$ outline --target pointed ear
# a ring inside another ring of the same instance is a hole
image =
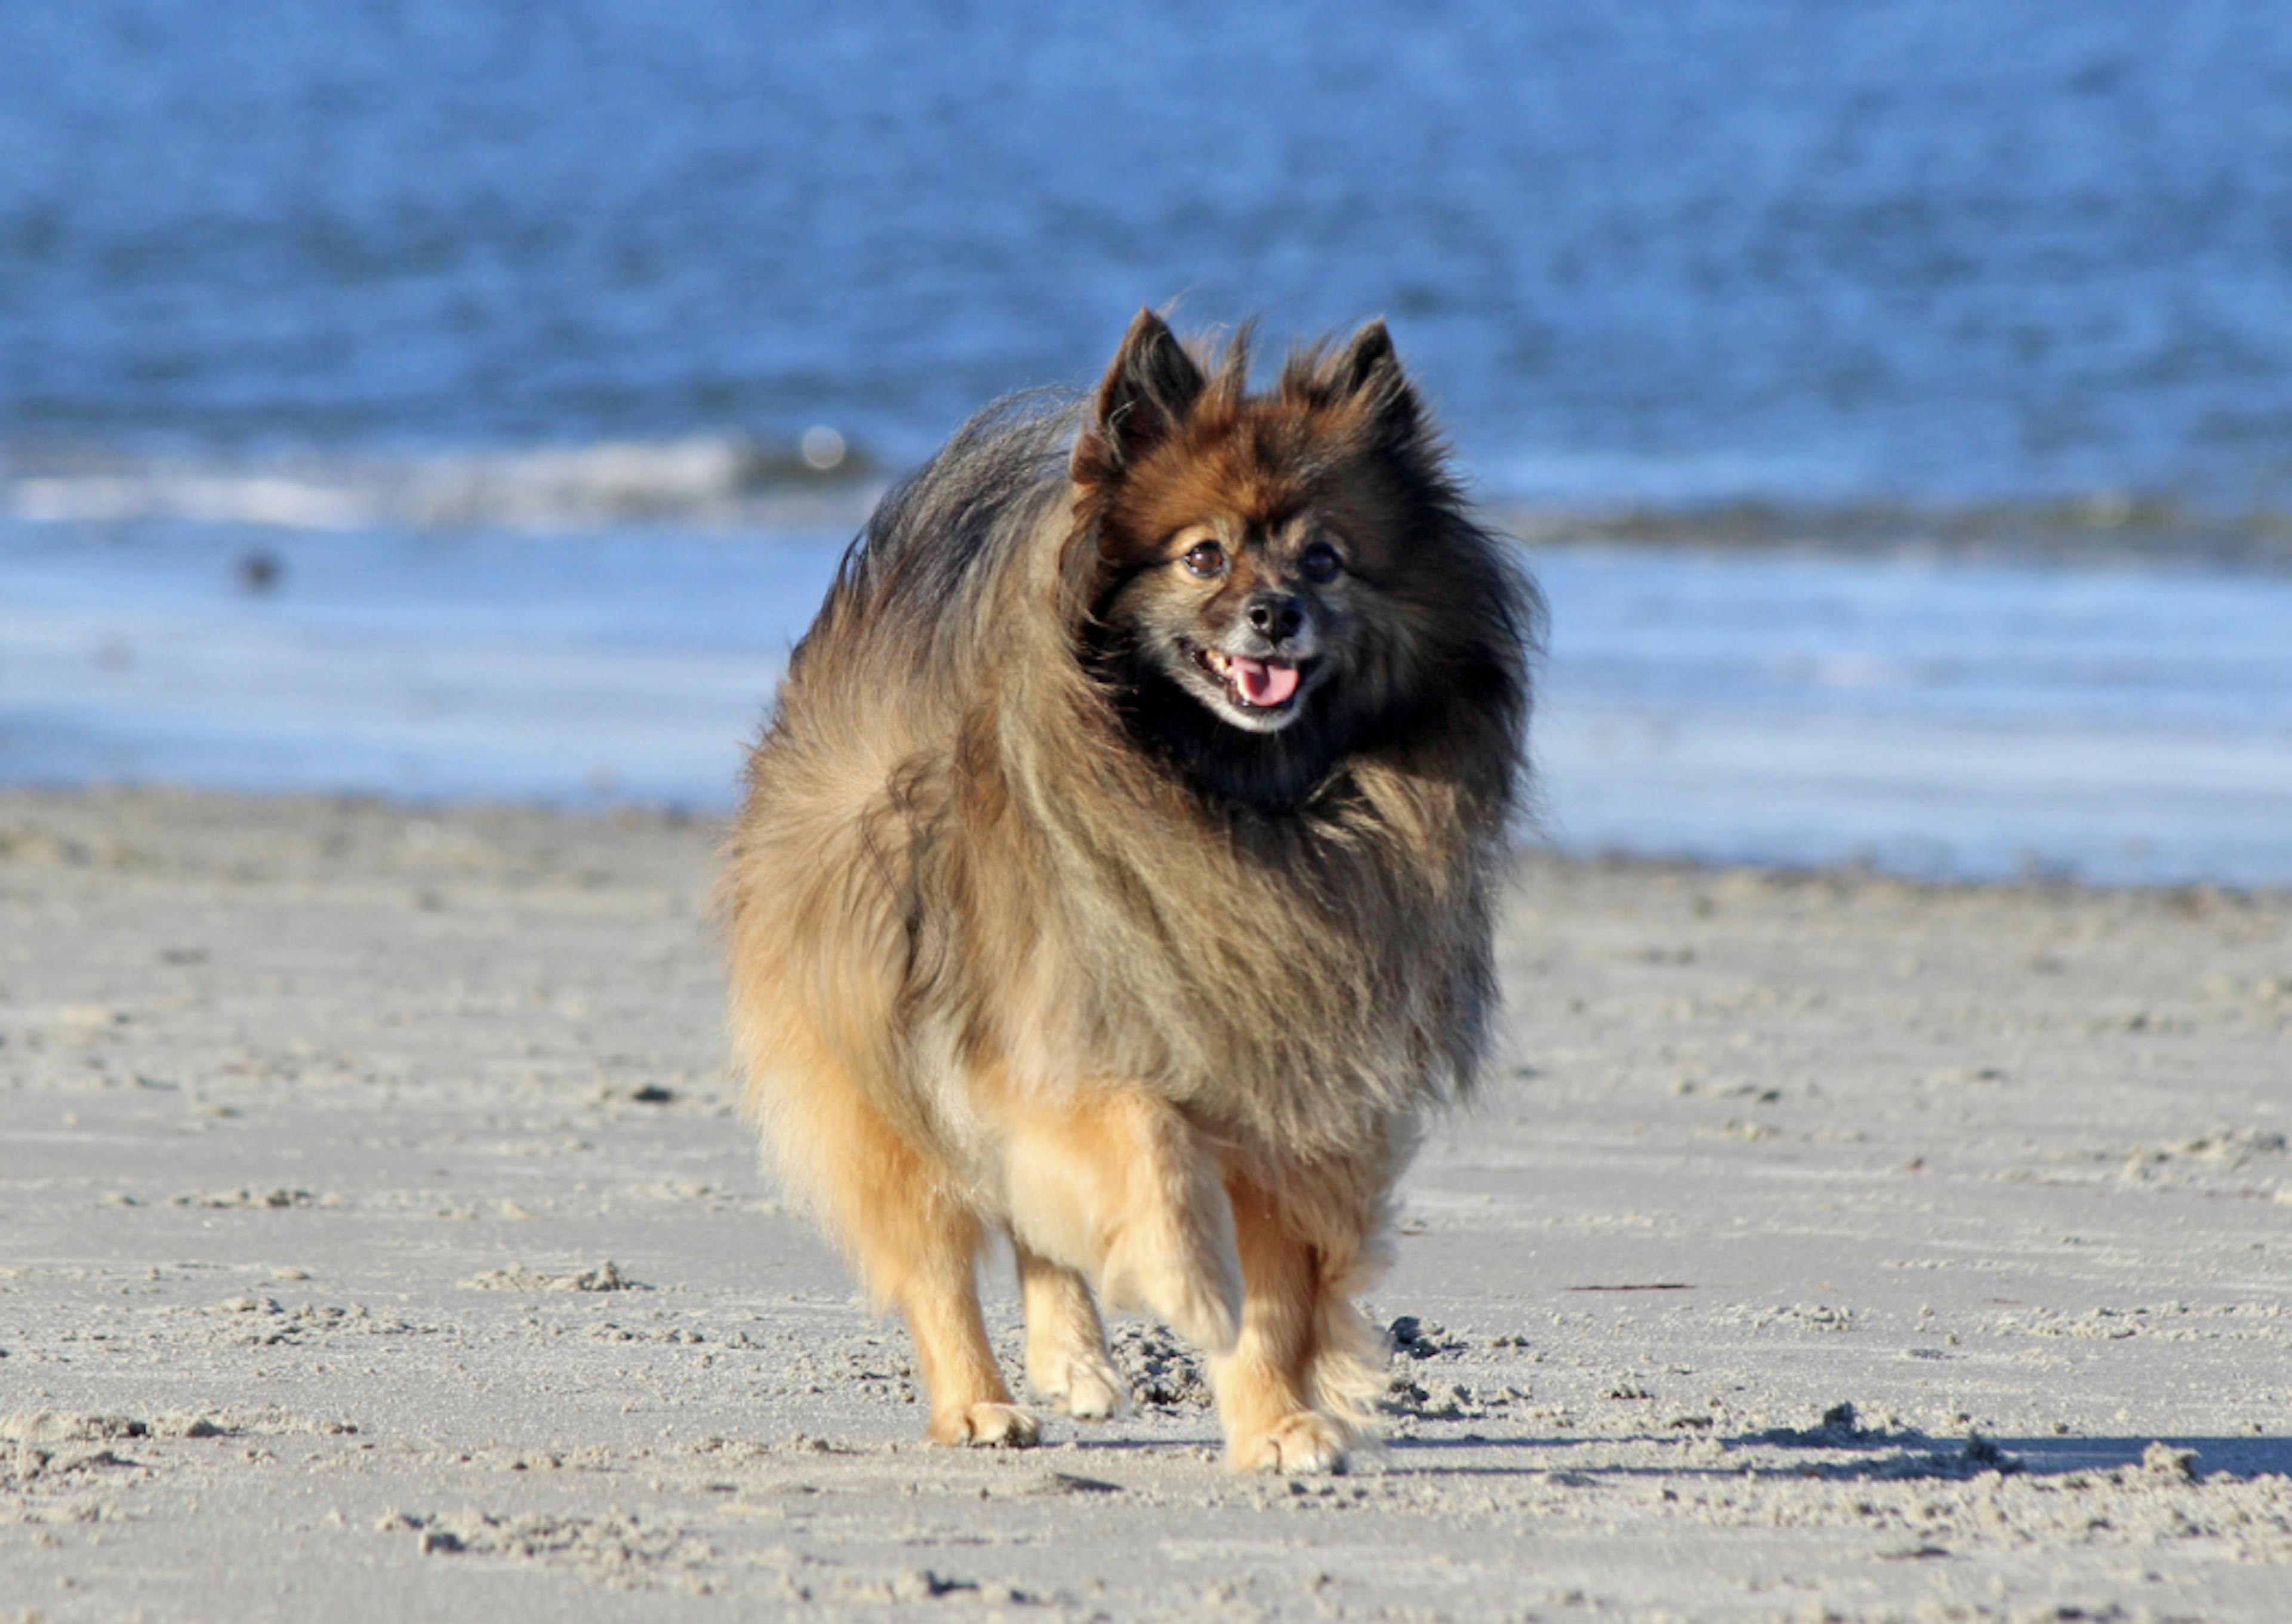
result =
[[[1422,415],[1414,388],[1405,376],[1387,327],[1382,319],[1374,319],[1363,325],[1338,354],[1327,364],[1322,379],[1338,400],[1358,402],[1375,422],[1382,433],[1394,442],[1404,441],[1417,433]]]
[[[1386,325],[1380,317],[1362,325],[1330,365],[1331,380],[1341,394],[1348,396],[1358,393],[1377,370],[1387,367],[1398,371],[1398,358]]]
[[[1078,483],[1100,483],[1110,479],[1181,426],[1205,386],[1205,377],[1159,316],[1143,308],[1132,323],[1096,394],[1091,414],[1074,451],[1071,473]]]

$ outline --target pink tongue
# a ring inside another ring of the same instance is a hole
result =
[[[1231,661],[1244,697],[1254,706],[1263,707],[1281,704],[1288,699],[1298,687],[1299,676],[1295,666],[1236,656]]]

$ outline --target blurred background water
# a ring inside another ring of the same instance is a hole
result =
[[[1540,738],[1545,836],[1565,844],[1788,861],[1871,860],[1921,873],[2292,882],[2292,12],[2261,4],[1725,4],[1072,8],[686,4],[90,1],[5,10],[0,37],[0,779],[162,778],[250,786],[728,803],[741,739],[869,496],[995,393],[1093,377],[1133,309],[1176,298],[1182,326],[1263,315],[1277,337],[1386,314],[1492,509],[1531,544],[1553,607]]]

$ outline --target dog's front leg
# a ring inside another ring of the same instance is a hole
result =
[[[1227,1463],[1237,1470],[1292,1474],[1343,1471],[1349,1429],[1340,1419],[1315,1410],[1310,1401],[1310,1370],[1315,1360],[1323,1289],[1317,1250],[1288,1231],[1270,1192],[1237,1182],[1232,1197],[1248,1297],[1239,1335],[1231,1352],[1212,1361],[1212,1377],[1228,1441]]]
[[[1229,1188],[1247,1294],[1239,1336],[1231,1353],[1212,1362],[1212,1375],[1228,1440],[1228,1461],[1234,1468],[1295,1474],[1344,1470],[1346,1446],[1361,1433],[1384,1380],[1384,1340],[1362,1317],[1352,1298],[1375,1272],[1379,1249],[1373,1242],[1389,1171],[1387,1152],[1368,1162],[1231,1169]]]
[[[982,1224],[962,1191],[832,1070],[825,1066],[796,1074],[786,1086],[804,1083],[802,1144],[782,1143],[781,1152],[817,1196],[833,1231],[878,1305],[896,1305],[909,1327],[918,1377],[931,1410],[926,1435],[937,1442],[1026,1446],[1037,1441],[1036,1418],[1013,1403],[985,1331],[974,1274],[983,1236]]]
[[[932,1407],[927,1435],[937,1443],[1025,1446],[1035,1443],[1039,1429],[1033,1415],[1013,1404],[986,1335],[974,1277],[979,1232],[974,1219],[950,1214],[944,1216],[944,1242],[922,1257],[900,1285],[899,1300],[915,1345],[918,1373]]]
[[[1036,1253],[1096,1277],[1102,1295],[1112,1305],[1144,1308],[1214,1355],[1231,1348],[1240,1324],[1242,1279],[1231,1209],[1215,1153],[1203,1136],[1174,1106],[1139,1091],[1112,1088],[1085,1092],[1053,1111],[1037,1107],[1020,1114],[1010,1129],[1006,1165],[1006,1196],[1013,1234]]]

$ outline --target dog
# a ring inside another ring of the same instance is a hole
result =
[[[1253,393],[1249,334],[1189,351],[1158,315],[1141,311],[1094,395],[1077,402],[1020,396],[987,408],[876,509],[790,661],[726,845],[719,901],[730,959],[730,1033],[751,1119],[877,1302],[905,1315],[935,1442],[1026,1446],[1040,1424],[1014,1402],[987,1338],[975,1285],[981,1251],[999,1232],[1016,1256],[1029,1385],[1075,1418],[1107,1418],[1127,1401],[1094,1298],[1151,1313],[1206,1351],[1232,1466],[1288,1473],[1340,1471],[1384,1385],[1384,1343],[1354,1304],[1386,1259],[1391,1193],[1428,1107],[1473,1088],[1495,1003],[1491,918],[1524,769],[1535,594],[1500,539],[1470,518],[1439,438],[1383,324],[1290,352],[1273,388]]]

